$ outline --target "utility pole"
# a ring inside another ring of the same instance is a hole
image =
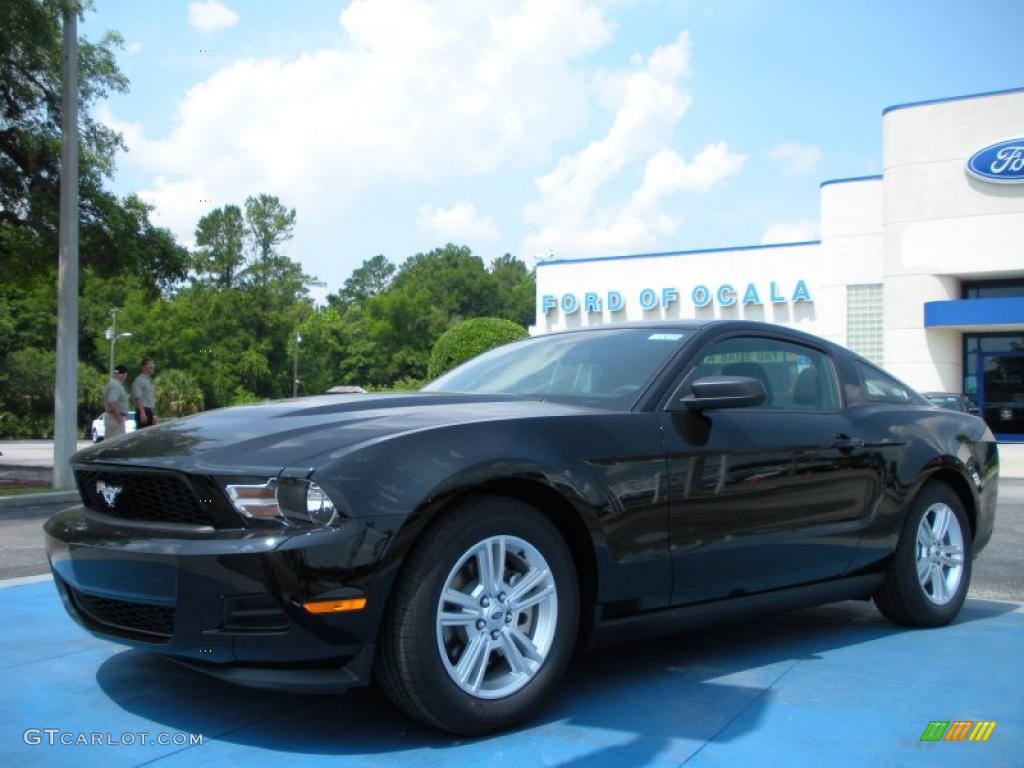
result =
[[[300,333],[296,332],[295,341],[294,366],[293,373],[293,398],[297,397],[298,386],[299,382],[298,373],[299,348],[302,338]]]
[[[109,375],[112,380],[114,375],[115,355],[115,349],[116,343],[119,338],[129,338],[134,335],[130,332],[117,333],[116,324],[116,318],[120,308],[112,308],[109,312],[112,317],[112,325],[107,330],[105,334],[106,340],[110,341],[109,370]]]
[[[62,138],[62,152],[60,170],[59,266],[58,279],[58,308],[54,418],[54,457],[53,488],[68,489],[75,487],[70,459],[76,449],[77,429],[78,298],[79,274],[78,129],[77,95],[78,91],[77,1],[64,0],[63,7]]]
[[[109,312],[112,318],[112,323],[106,334],[106,338],[110,341],[109,370],[108,374],[111,379],[113,378],[113,371],[115,363],[115,347],[117,335],[116,326],[116,319],[119,308],[112,308]]]

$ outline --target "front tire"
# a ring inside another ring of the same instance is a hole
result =
[[[933,627],[947,624],[955,618],[962,606],[968,592],[971,573],[971,530],[960,499],[947,485],[936,483],[925,487],[915,500],[906,519],[897,548],[889,567],[884,585],[874,597],[877,606],[886,617],[898,624],[919,627]]]
[[[484,497],[467,501],[450,510],[426,533],[411,554],[396,587],[380,636],[375,677],[386,696],[407,714],[426,723],[460,735],[478,735],[507,729],[532,716],[549,696],[566,669],[575,641],[579,607],[577,578],[571,554],[557,528],[537,510],[521,501],[500,497]]]

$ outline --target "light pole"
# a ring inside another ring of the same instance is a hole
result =
[[[110,349],[109,372],[110,378],[113,378],[115,359],[115,347],[116,343],[119,338],[131,338],[133,333],[129,332],[116,333],[116,318],[119,308],[114,308],[109,311],[112,317],[112,325],[105,331],[105,337],[110,343]]]
[[[293,377],[293,398],[297,397],[298,386],[299,382],[298,373],[299,351],[299,345],[301,344],[302,338],[300,333],[296,332],[295,343]]]

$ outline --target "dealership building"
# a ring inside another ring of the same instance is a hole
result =
[[[808,242],[539,262],[537,269],[537,333],[628,321],[666,319],[750,319],[796,327],[849,347],[921,391],[963,392],[982,408],[984,418],[1001,440],[1024,440],[1024,88],[1020,89],[887,107],[883,114],[883,171],[882,175],[824,181],[820,188],[821,239]]]

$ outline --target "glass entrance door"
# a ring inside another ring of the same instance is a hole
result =
[[[997,438],[1003,441],[1024,442],[1024,333],[1010,332],[1006,333],[980,333],[964,335],[964,372],[963,393],[978,405],[986,422]]]
[[[978,404],[982,411],[982,415],[992,431],[999,439],[1019,440],[1024,441],[1024,351],[1019,352],[985,353],[980,355],[981,370],[979,378],[981,384]]]

